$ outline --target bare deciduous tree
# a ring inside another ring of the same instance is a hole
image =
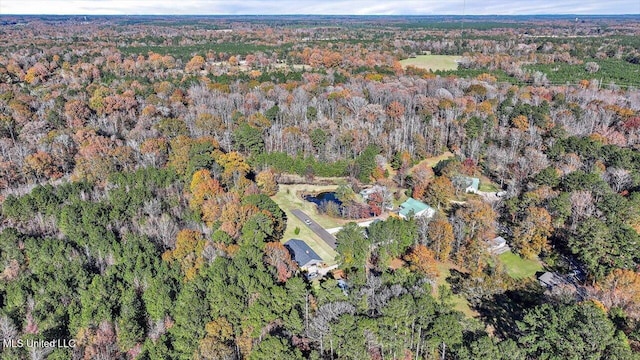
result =
[[[600,67],[597,63],[593,62],[587,62],[585,65],[585,70],[591,74],[595,73],[599,71]]]
[[[629,171],[625,169],[621,168],[613,168],[608,168],[604,175],[604,180],[606,180],[614,191],[618,192],[618,193],[628,188],[632,183],[632,179]]]
[[[17,338],[18,332],[12,320],[7,316],[0,316],[0,337],[3,341],[8,340],[13,340]]]
[[[595,210],[594,200],[590,191],[575,191],[571,193],[570,198],[571,207],[572,211],[571,218],[572,227],[575,228],[579,222],[590,217],[594,214]]]

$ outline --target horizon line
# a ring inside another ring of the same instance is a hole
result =
[[[125,13],[119,14],[113,13],[97,14],[85,13],[87,14],[77,13],[60,14],[58,13],[41,13],[37,14],[31,13],[0,14],[0,17],[9,16],[177,16],[252,16],[260,17],[277,16],[326,16],[333,17],[342,16],[365,17],[404,17],[439,16],[479,17],[484,16],[519,17],[520,16],[614,16],[635,16],[640,17],[640,14],[634,13],[596,13],[590,14],[568,13],[534,13],[512,14],[469,14],[447,13],[421,14],[334,14],[308,13],[296,13],[264,14],[246,13],[242,14],[222,13],[212,13],[208,14],[196,13],[172,14],[162,13]]]

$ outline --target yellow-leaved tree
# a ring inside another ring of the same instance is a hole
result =
[[[224,191],[223,190],[218,181],[212,177],[210,171],[206,169],[202,169],[197,171],[193,174],[190,186],[191,197],[190,200],[190,207],[194,210],[200,210],[205,201],[212,199]]]
[[[175,249],[166,251],[162,256],[163,260],[170,263],[176,261],[179,263],[187,281],[191,280],[196,276],[198,271],[204,263],[203,252],[206,242],[201,233],[197,231],[187,229],[183,229],[177,235]]]
[[[529,207],[524,217],[514,229],[514,236],[513,243],[518,252],[526,258],[534,258],[549,247],[548,240],[552,230],[552,221],[550,215],[545,208],[535,207]]]
[[[205,58],[199,55],[195,55],[185,66],[185,72],[194,72],[202,70],[204,66],[205,62]]]
[[[278,190],[278,186],[274,172],[270,169],[267,169],[260,172],[256,175],[256,182],[258,186],[262,191],[265,195],[272,196],[276,194]]]
[[[439,216],[429,223],[427,235],[430,242],[430,248],[434,251],[436,258],[440,261],[447,261],[451,252],[454,239],[453,228],[446,217]]]

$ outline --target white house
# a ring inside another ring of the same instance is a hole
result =
[[[480,179],[478,178],[465,178],[469,181],[471,181],[471,184],[465,188],[465,192],[468,193],[477,193],[479,190],[479,185]]]

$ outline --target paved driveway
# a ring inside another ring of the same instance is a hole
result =
[[[336,238],[328,232],[321,226],[307,215],[307,214],[302,211],[298,209],[295,209],[290,212],[298,218],[324,241],[333,249],[335,250],[337,246],[336,242]]]

